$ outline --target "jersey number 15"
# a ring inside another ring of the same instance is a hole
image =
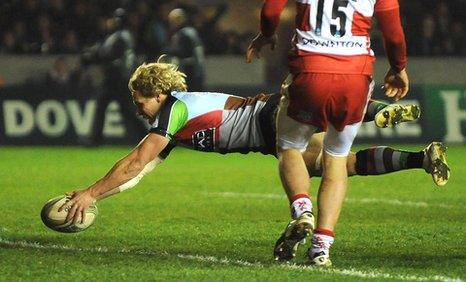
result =
[[[346,21],[347,17],[344,11],[343,12],[340,8],[349,6],[348,5],[349,0],[334,0],[331,13],[333,20],[339,19],[339,23],[340,29],[337,29],[337,25],[333,24],[330,24],[330,30],[331,34],[335,37],[343,37],[346,32]],[[316,25],[315,32],[319,37],[322,32],[322,20],[324,12],[324,4],[327,0],[318,0],[316,20]]]

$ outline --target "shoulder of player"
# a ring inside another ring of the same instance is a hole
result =
[[[185,101],[181,100],[174,96],[170,95],[169,95],[166,100],[165,104],[160,112],[160,115],[165,115],[170,119],[174,117],[174,116],[178,117],[183,116],[187,116],[187,112],[188,108]]]
[[[180,130],[187,123],[188,119],[188,110],[186,104],[182,101],[171,95],[169,95],[162,108],[156,117],[151,127],[150,132],[158,134],[173,140],[173,137],[179,129]]]
[[[171,95],[168,95],[163,106],[157,115],[154,124],[151,126],[156,127],[163,126],[167,126],[171,120],[175,117],[183,116],[186,111],[187,113],[187,108],[186,104],[182,101]]]
[[[378,12],[390,10],[394,9],[399,8],[399,4],[398,0],[376,0],[375,3],[374,8],[375,12]]]

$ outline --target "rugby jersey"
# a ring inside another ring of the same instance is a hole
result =
[[[400,19],[398,0],[295,0],[296,6],[295,32],[289,57],[290,61],[290,69],[292,73],[306,72],[352,74],[358,74],[371,75],[373,71],[374,54],[370,47],[370,39],[369,34],[372,24],[372,18],[375,14],[382,32],[388,58],[392,67],[398,71],[406,67],[406,45]],[[261,13],[261,31],[266,37],[274,34],[278,24],[280,15],[288,0],[265,0]]]
[[[240,152],[245,153],[265,150],[266,144],[261,127],[261,111],[265,106],[271,95],[261,94],[254,97],[245,98],[221,93],[205,92],[179,92],[173,91],[167,99],[164,106],[157,115],[149,131],[171,139],[170,146],[179,145],[200,151],[225,153],[234,152]]]

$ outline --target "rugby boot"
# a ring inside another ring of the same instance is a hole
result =
[[[375,116],[374,121],[377,127],[382,128],[388,127],[392,127],[398,124],[403,122],[412,121],[418,119],[420,116],[421,111],[419,106],[414,104],[408,105],[395,104],[391,104],[386,107],[380,110]]]
[[[443,143],[439,142],[432,142],[424,149],[425,157],[427,161],[427,165],[425,167],[425,171],[431,174],[434,183],[438,186],[444,186],[448,181],[450,177],[450,169],[447,163],[446,157],[446,153],[447,147]]]
[[[274,254],[275,260],[280,261],[286,261],[290,260],[294,258],[300,242],[304,243],[307,236],[311,235],[315,227],[315,221],[314,216],[312,212],[305,212],[299,217],[288,224],[278,240],[277,241],[274,248]]]

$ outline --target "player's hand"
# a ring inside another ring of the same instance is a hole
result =
[[[264,46],[269,45],[271,46],[271,50],[274,50],[279,37],[275,34],[269,37],[266,37],[260,33],[252,40],[252,41],[247,50],[246,55],[246,62],[250,64],[255,56],[258,59],[260,59],[260,54],[261,50]]]
[[[80,190],[67,193],[65,194],[71,199],[68,201],[57,210],[59,211],[68,210],[67,219],[66,217],[66,222],[70,222],[72,220],[73,224],[77,222],[80,217],[82,223],[84,222],[86,213],[85,212],[87,208],[91,205],[96,202],[96,198],[92,194],[90,189],[83,189],[85,190]]]
[[[409,89],[409,79],[405,68],[399,72],[394,71],[393,69],[389,69],[385,77],[384,83],[385,95],[392,98],[397,101],[403,98],[407,93]]]

